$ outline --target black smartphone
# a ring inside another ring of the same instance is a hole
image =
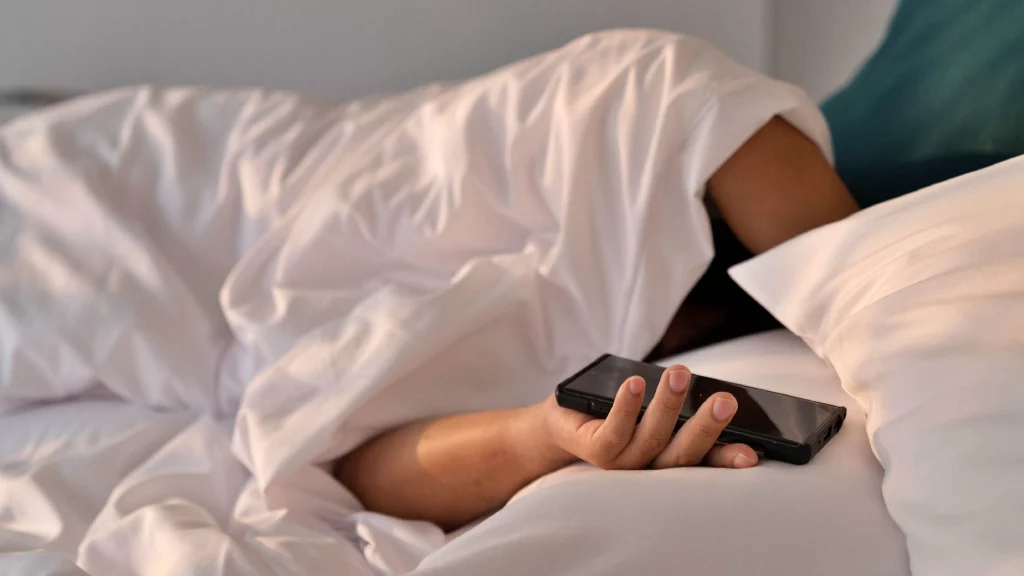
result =
[[[745,443],[768,458],[795,464],[805,464],[839,431],[846,416],[845,408],[693,374],[676,430],[691,416],[709,396],[721,390],[732,394],[738,402],[737,412],[729,425],[720,436],[719,443]],[[665,368],[605,354],[560,384],[556,390],[556,400],[560,406],[602,418],[608,414],[618,389],[627,378],[639,374],[647,383],[641,416],[652,399]]]

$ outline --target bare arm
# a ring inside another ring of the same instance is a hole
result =
[[[537,477],[581,459],[606,469],[664,468],[695,465],[704,460],[712,466],[744,468],[757,464],[757,455],[746,445],[714,446],[716,439],[735,413],[736,399],[723,392],[711,396],[673,438],[672,434],[689,385],[690,373],[684,366],[672,366],[663,373],[651,404],[641,421],[637,422],[647,382],[635,375],[621,385],[608,418],[600,419],[559,407],[553,397],[531,407],[491,411],[448,417],[402,427],[376,438],[337,462],[335,475],[372,510],[406,518],[429,520],[449,529],[457,527],[506,502],[518,490]]]
[[[661,339],[648,355],[648,359],[664,358],[687,350],[777,326],[769,314],[730,279],[727,271],[730,266],[776,245],[805,231],[842,218],[856,211],[856,205],[843,184],[814,144],[782,119],[775,118],[757,133],[713,174],[708,184],[708,199],[718,207],[723,218],[713,221],[716,254],[708,269],[679,307]]]
[[[411,424],[387,433],[367,443],[337,463],[335,470],[337,478],[357,495],[368,509],[400,517],[430,520],[447,529],[455,528],[501,505],[517,491],[534,479],[575,461],[575,457],[553,448],[547,440],[543,415],[536,409],[518,408],[460,415]]]
[[[757,254],[809,230],[843,218],[857,211],[858,206],[844,185],[815,144],[784,120],[776,117],[756,133],[713,174],[708,183],[708,192],[731,230],[750,251]]]
[[[635,423],[642,399],[643,382],[630,379],[623,383],[608,419],[597,419],[558,407],[553,397],[532,407],[467,414],[412,424],[386,433],[370,441],[337,462],[334,474],[372,510],[401,517],[430,520],[446,528],[455,528],[499,506],[530,481],[580,458],[605,468],[669,467],[699,464],[702,460],[717,466],[743,468],[755,465],[758,457],[750,448],[739,444],[715,448],[714,443],[735,412],[735,399],[724,393],[704,403],[700,411],[673,438],[672,430],[687,390],[672,386],[672,373],[690,375],[683,366],[667,369],[651,407],[640,424]],[[752,252],[761,252],[804,231],[841,218],[856,210],[855,203],[816,146],[783,120],[774,119],[750,139],[709,179],[708,190],[730,227]]]

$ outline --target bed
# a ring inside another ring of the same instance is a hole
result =
[[[822,574],[1017,574],[1024,561],[1013,516],[1024,508],[1007,479],[1016,477],[1019,451],[1005,441],[1021,432],[1014,387],[1021,289],[1014,221],[1024,210],[1006,191],[1019,184],[1019,162],[892,202],[733,269],[737,282],[787,328],[729,341],[672,358],[699,373],[842,405],[850,411],[842,432],[808,465],[801,468],[770,462],[744,472],[702,469],[610,474],[579,464],[533,482],[501,510],[456,532],[369,512],[328,473],[330,461],[380,431],[418,418],[534,402],[600,352],[641,358],[658,341],[667,320],[712,260],[712,227],[701,198],[705,178],[762,123],[780,114],[828,153],[830,135],[815,105],[799,89],[755,75],[695,38],[633,30],[596,34],[477,79],[338,106],[276,91],[137,88],[95,94],[5,125],[2,132],[0,314],[3,378],[0,390],[0,571],[6,574],[268,574],[340,572],[348,574],[617,574],[621,573]],[[942,437],[968,420],[946,413],[930,420],[932,408],[954,406],[953,376],[980,363],[990,367],[983,390],[965,405],[972,419],[998,415],[1000,427],[965,435],[1009,456],[962,463],[970,442],[953,443],[959,450],[917,450],[920,437]],[[949,292],[942,273],[984,255],[997,282],[966,297]],[[954,191],[977,188],[997,226],[981,231]],[[954,330],[966,358],[941,347],[953,328],[978,310],[983,308],[987,335]],[[916,405],[898,391],[927,371],[935,405]],[[951,224],[960,234],[917,231],[912,242],[889,236],[916,221]],[[964,485],[985,486],[1002,501],[965,501]],[[918,339],[881,338],[909,310],[918,315],[898,332]],[[642,251],[636,232],[673,250]],[[928,370],[937,358],[954,363],[947,375]],[[688,128],[679,132],[657,130],[666,117]],[[942,470],[946,483],[928,482],[928,470]],[[560,98],[579,98],[580,106],[559,108]],[[902,293],[919,297],[886,309]],[[889,242],[873,246],[864,229]]]
[[[545,481],[495,516],[448,543],[438,527],[369,513],[324,469],[334,458],[384,430],[423,417],[536,402],[550,394],[555,382],[604,351],[638,358],[655,345],[673,311],[712,259],[710,224],[702,198],[704,180],[751,134],[779,114],[825,149],[828,137],[818,109],[800,90],[749,71],[699,39],[650,30],[601,32],[470,81],[337,106],[275,91],[140,88],[94,94],[14,121],[3,128],[3,202],[9,238],[0,281],[5,349],[0,405],[8,415],[3,549],[6,561],[23,563],[56,556],[90,573],[295,573],[340,566],[350,573],[460,572],[451,558],[485,560],[489,554],[465,549],[560,482]],[[593,574],[594,567],[565,552],[561,561]],[[877,468],[864,456],[864,476],[877,483]],[[673,251],[643,249],[647,242],[676,247]],[[666,117],[686,130],[661,130]],[[550,551],[510,557],[552,558]],[[661,475],[662,489],[676,484],[671,475]],[[599,539],[576,538],[579,545],[597,546]],[[692,478],[718,482],[701,470]]]

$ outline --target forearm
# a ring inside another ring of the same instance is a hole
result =
[[[358,496],[366,507],[374,511],[405,518],[428,520],[448,529],[458,527],[503,504],[517,491],[536,478],[572,462],[574,458],[550,444],[544,429],[543,417],[535,407],[465,414],[412,424],[388,432],[368,442],[339,461],[335,469],[335,476]]]

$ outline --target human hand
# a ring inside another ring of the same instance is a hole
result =
[[[647,383],[639,376],[630,377],[620,387],[608,416],[603,419],[560,407],[553,396],[533,408],[541,415],[542,433],[546,435],[549,453],[578,458],[605,469],[669,468],[698,465],[703,462],[714,467],[747,468],[757,465],[758,457],[750,447],[743,444],[714,445],[720,434],[736,413],[737,403],[732,395],[722,392],[711,395],[673,437],[673,431],[689,387],[691,373],[684,366],[674,365],[665,370],[654,396],[641,421],[637,423]]]

